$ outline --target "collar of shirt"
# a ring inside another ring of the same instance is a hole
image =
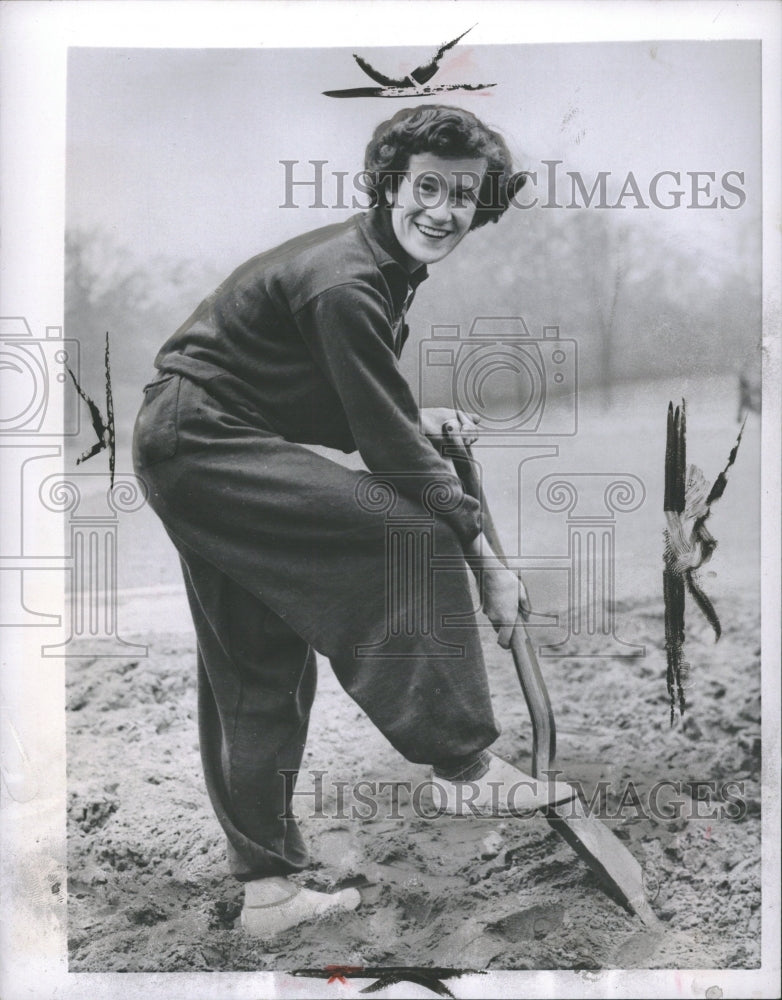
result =
[[[388,269],[404,278],[406,284],[412,292],[429,276],[426,265],[421,265],[411,272],[405,262],[406,256],[394,233],[389,210],[381,207],[374,207],[363,213],[359,220],[359,225],[372,251],[379,266],[384,269]]]

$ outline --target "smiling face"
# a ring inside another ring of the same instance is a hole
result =
[[[477,196],[487,164],[486,158],[447,158],[426,152],[410,156],[407,174],[401,182],[391,208],[393,231],[412,264],[432,264],[442,259],[450,253],[469,231],[476,210]]]

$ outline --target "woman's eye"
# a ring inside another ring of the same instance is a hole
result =
[[[439,194],[439,186],[434,179],[425,179],[420,182],[419,189],[421,192],[427,195],[435,195]]]

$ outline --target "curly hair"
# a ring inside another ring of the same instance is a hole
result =
[[[489,163],[478,194],[476,211],[470,229],[476,229],[490,222],[496,223],[508,208],[512,197],[524,184],[526,176],[523,172],[513,173],[512,157],[502,136],[485,125],[473,114],[463,109],[440,105],[422,105],[402,110],[376,127],[365,153],[365,171],[372,205],[385,205],[387,195],[395,193],[408,168],[410,157],[418,153],[429,152],[445,158],[486,158]]]

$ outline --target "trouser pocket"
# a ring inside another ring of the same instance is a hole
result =
[[[138,468],[143,468],[173,457],[176,453],[178,445],[177,411],[181,377],[175,374],[167,374],[144,387],[144,401],[137,417],[134,430],[133,449],[134,465]]]

